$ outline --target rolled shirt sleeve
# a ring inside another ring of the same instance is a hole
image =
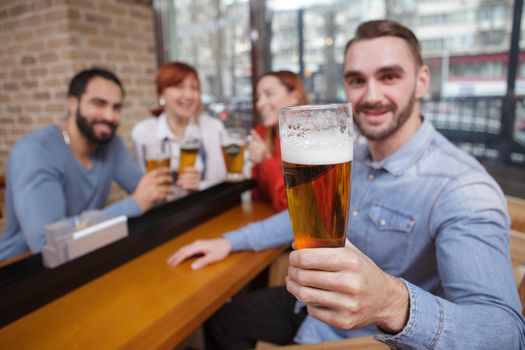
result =
[[[229,240],[232,246],[232,251],[250,250],[257,251],[273,248],[289,244],[293,241],[293,234],[288,211],[283,211],[266,219],[246,226],[238,230],[227,233],[223,236]]]

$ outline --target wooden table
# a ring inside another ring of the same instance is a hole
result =
[[[189,269],[192,259],[176,267],[170,267],[165,262],[168,256],[178,248],[197,239],[219,237],[223,233],[243,226],[250,222],[270,216],[273,212],[269,205],[261,203],[243,203],[190,230],[184,234],[103,275],[14,322],[0,329],[0,344],[3,349],[22,349],[27,348],[50,349],[106,349],[125,348],[129,349],[172,348],[179,343],[277,257],[284,249],[275,249],[257,253],[249,252],[235,253],[223,261],[196,271]]]

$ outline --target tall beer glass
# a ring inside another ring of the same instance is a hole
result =
[[[320,247],[344,247],[347,231],[351,178],[351,165],[353,157],[353,143],[354,137],[351,104],[333,104],[329,105],[288,107],[281,109],[279,114],[281,149],[284,178],[289,209],[296,249]]]
[[[194,167],[199,151],[201,141],[198,137],[194,136],[195,137],[190,137],[186,139],[181,143],[180,148],[180,155],[178,172],[180,173],[184,172],[185,168]]]

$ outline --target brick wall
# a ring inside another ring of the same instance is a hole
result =
[[[66,115],[66,94],[68,81],[77,71],[97,65],[107,68],[115,72],[122,79],[126,92],[122,121],[119,133],[129,145],[131,127],[138,121],[147,117],[149,108],[155,104],[156,98],[154,86],[156,67],[153,16],[151,7],[132,0],[0,0],[0,84],[0,174],[5,173],[8,154],[15,141],[28,132],[46,125],[63,121]]]

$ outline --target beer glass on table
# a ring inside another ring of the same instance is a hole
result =
[[[223,131],[221,138],[222,149],[227,171],[226,182],[235,182],[244,180],[243,170],[244,166],[244,153],[246,145],[246,131],[239,128],[228,128]]]
[[[158,168],[164,167],[169,169],[171,162],[171,145],[169,140],[165,139],[161,140],[153,140],[143,144],[142,147],[143,156],[145,163],[146,171],[148,172]]]
[[[348,217],[351,181],[351,166],[353,155],[353,145],[354,137],[351,104],[332,104],[328,105],[287,107],[280,110],[279,117],[279,125],[283,171],[289,210],[296,248],[333,247],[344,247],[348,226]]]

